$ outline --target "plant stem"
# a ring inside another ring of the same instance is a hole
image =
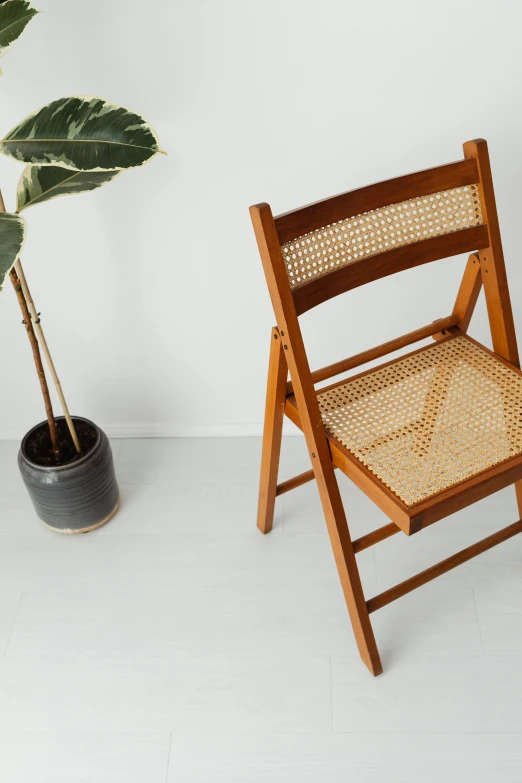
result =
[[[53,451],[57,458],[60,454],[60,448],[56,421],[54,415],[47,382],[43,366],[37,338],[36,337],[28,307],[23,292],[21,282],[13,268],[10,273],[10,278],[16,293],[21,310],[23,315],[24,323],[33,352],[33,356],[44,400],[45,407],[50,433]]]
[[[77,453],[81,455],[81,447],[77,433],[64,396],[60,381],[55,368],[40,321],[40,319],[30,292],[22,265],[21,261],[19,258],[15,265],[15,271],[21,283],[23,292],[41,348],[53,380],[68,427],[72,439]]]
[[[24,322],[30,343],[44,401],[53,451],[57,460],[60,455],[60,448],[56,421],[54,415],[47,382],[41,358],[38,341],[35,334],[31,318],[20,281],[13,267],[10,273],[10,278],[16,293],[17,297],[23,316]],[[5,212],[5,206],[2,195],[0,190],[0,211]]]

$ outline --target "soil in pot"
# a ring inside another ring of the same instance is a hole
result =
[[[30,461],[37,465],[46,467],[59,466],[70,464],[87,455],[92,449],[96,443],[97,435],[95,428],[86,421],[82,420],[75,420],[75,426],[82,450],[80,455],[76,451],[66,421],[58,418],[57,424],[60,446],[60,455],[58,459],[53,451],[49,428],[46,424],[33,432],[26,442],[25,447],[25,454]]]

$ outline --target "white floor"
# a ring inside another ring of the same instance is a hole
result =
[[[198,440],[129,440],[113,443],[122,495],[122,510],[106,527],[84,536],[67,537],[50,533],[36,520],[16,471],[16,443],[0,443],[0,779],[4,783],[325,783],[405,783],[502,783],[522,780],[522,536],[518,536],[372,616],[385,673],[374,680],[357,656],[314,484],[307,485],[279,499],[274,532],[263,538],[255,526],[259,438]],[[401,533],[358,556],[368,597],[518,518],[513,487],[408,539]],[[339,478],[355,536],[387,522],[383,515],[344,478]],[[300,438],[285,440],[280,474],[283,479],[309,468]]]

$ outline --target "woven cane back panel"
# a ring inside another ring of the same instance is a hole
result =
[[[325,428],[342,443],[409,507],[508,458],[522,452],[522,377],[488,353],[462,337],[432,345],[426,350],[317,395]]]
[[[296,288],[316,278],[321,277],[338,268],[343,267],[392,249],[404,246],[437,236],[483,224],[477,185],[469,185],[406,201],[373,210],[323,227],[282,245],[282,249],[291,288]]]

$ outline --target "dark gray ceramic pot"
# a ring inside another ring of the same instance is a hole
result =
[[[22,477],[39,518],[48,527],[57,532],[66,533],[84,533],[101,526],[110,520],[117,510],[119,502],[119,492],[116,480],[111,449],[108,439],[104,432],[88,420],[74,417],[74,421],[83,421],[96,430],[96,439],[94,447],[85,456],[73,463],[58,467],[38,466],[27,457],[26,444],[31,435],[40,428],[46,426],[45,422],[32,429],[23,439],[19,453],[18,462]]]

